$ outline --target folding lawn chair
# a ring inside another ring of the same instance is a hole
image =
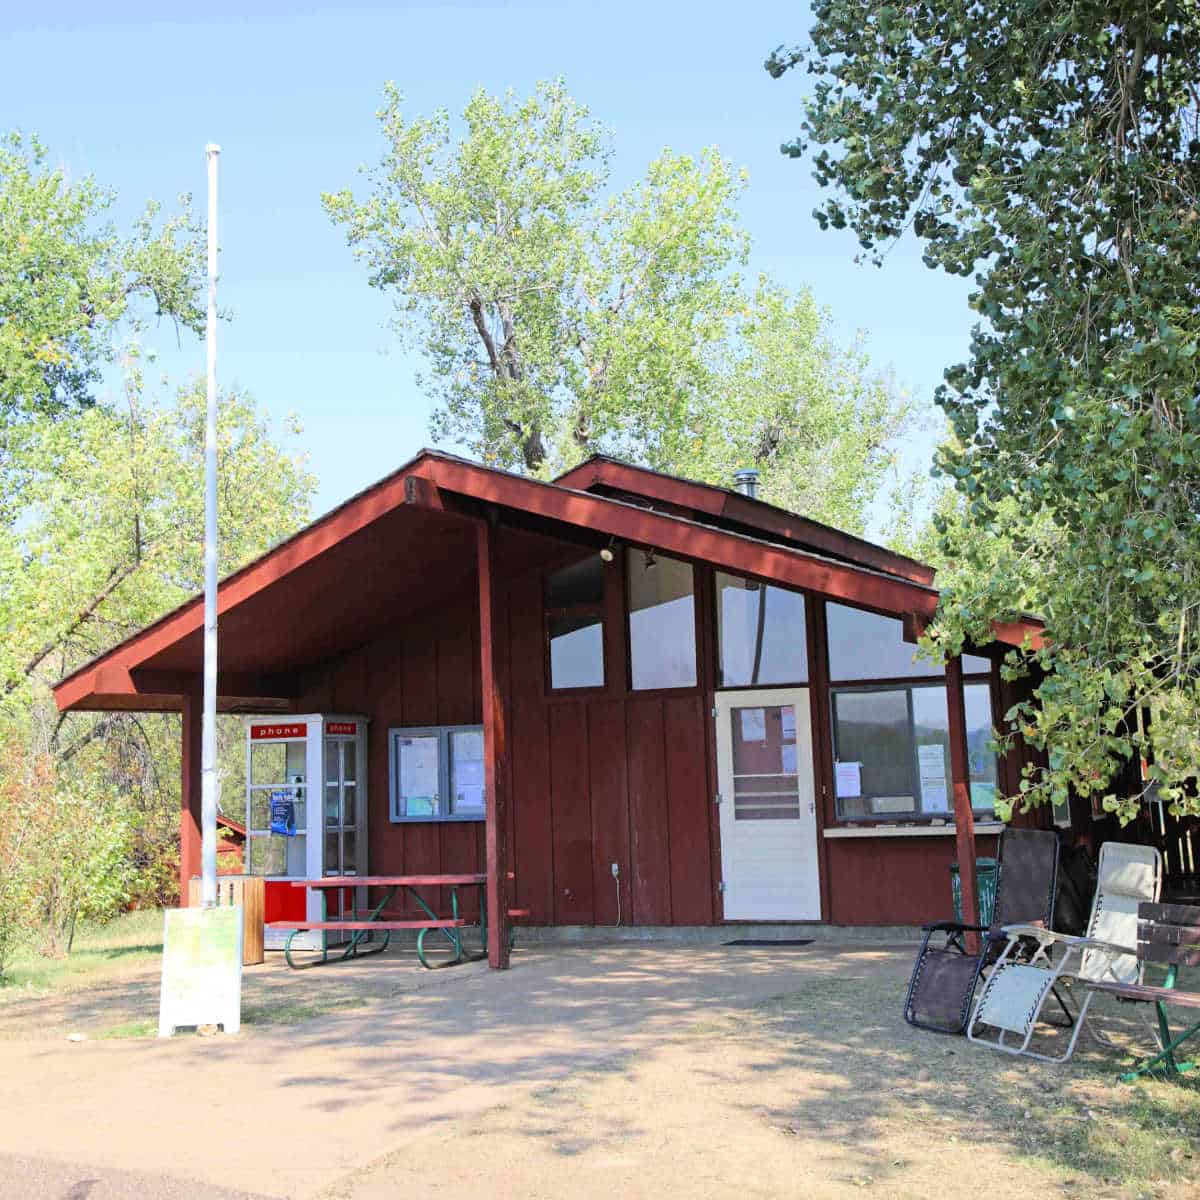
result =
[[[1006,828],[1001,836],[998,857],[998,875],[991,928],[960,922],[940,922],[924,926],[924,938],[915,963],[904,1005],[904,1020],[921,1029],[950,1034],[965,1033],[975,989],[982,973],[996,961],[1008,939],[1001,927],[1030,921],[1051,925],[1055,899],[1059,843],[1058,831]],[[965,935],[972,932],[983,935],[978,953],[968,954]]]
[[[1073,1053],[1094,993],[1089,990],[1076,1016],[1072,1014],[1057,985],[1063,977],[1091,983],[1141,984],[1142,965],[1137,956],[1139,903],[1157,901],[1162,879],[1162,858],[1154,847],[1109,842],[1104,844],[1099,855],[1097,889],[1086,934],[1082,938],[1024,924],[1009,925],[1004,931],[1009,939],[978,997],[967,1033],[968,1040],[1013,1054],[1024,1054],[1049,1062],[1066,1062]],[[1061,1055],[1050,1055],[1028,1049],[1051,994],[1067,1018],[1066,1027],[1074,1026],[1068,1045]],[[1015,1034],[1020,1043],[1005,1040]]]

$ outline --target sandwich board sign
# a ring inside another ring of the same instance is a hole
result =
[[[241,906],[213,908],[185,908],[166,911],[160,1000],[159,1037],[170,1037],[177,1028],[219,1024],[227,1034],[239,1032],[243,946],[243,919]]]

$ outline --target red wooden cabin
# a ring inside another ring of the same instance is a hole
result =
[[[517,903],[534,926],[708,925],[729,921],[816,921],[844,925],[910,924],[949,914],[949,864],[994,847],[993,797],[1016,790],[1020,752],[998,761],[985,750],[993,720],[1016,699],[994,665],[1006,647],[1040,635],[1036,621],[995,629],[995,642],[942,669],[914,658],[916,633],[937,608],[931,568],[761,501],[746,491],[697,484],[597,456],[549,484],[425,450],[401,468],[221,583],[219,707],[228,713],[356,713],[368,719],[366,860],[372,873],[488,871],[494,966],[506,959],[501,916]],[[68,677],[54,689],[60,709],[169,710],[183,714],[182,875],[198,873],[202,599],[197,597]],[[477,728],[483,752],[455,766],[449,733]],[[271,835],[248,830],[248,870],[255,871],[256,838]],[[412,757],[425,737],[425,767]]]

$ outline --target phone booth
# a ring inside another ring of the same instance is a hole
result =
[[[292,880],[362,874],[367,872],[366,717],[314,714],[282,718],[249,717],[246,721],[246,873],[264,877],[265,948],[282,949],[289,934],[268,928],[272,921],[322,919],[321,897],[290,885]],[[320,949],[321,933],[310,931],[296,936],[293,947]],[[353,892],[331,894],[329,904],[353,905]],[[310,795],[313,787],[320,788],[316,797]],[[330,919],[343,915],[330,910]]]

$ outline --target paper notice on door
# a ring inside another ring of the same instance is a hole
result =
[[[796,722],[795,709],[790,705],[786,705],[781,708],[782,734],[784,742],[795,741],[796,735]]]
[[[861,779],[862,762],[851,761],[847,762],[836,762],[835,767],[835,790],[838,798],[855,798],[861,796],[862,792]]]
[[[939,743],[918,746],[918,760],[922,801],[922,808],[925,813],[945,813],[949,811],[949,801],[945,770],[945,750],[943,745]]]
[[[766,731],[765,708],[744,708],[739,710],[741,723],[741,737],[743,742],[761,742],[766,740]]]
[[[793,775],[797,773],[797,746],[793,743],[784,743],[781,748],[782,760],[781,764],[782,770],[785,774]]]

